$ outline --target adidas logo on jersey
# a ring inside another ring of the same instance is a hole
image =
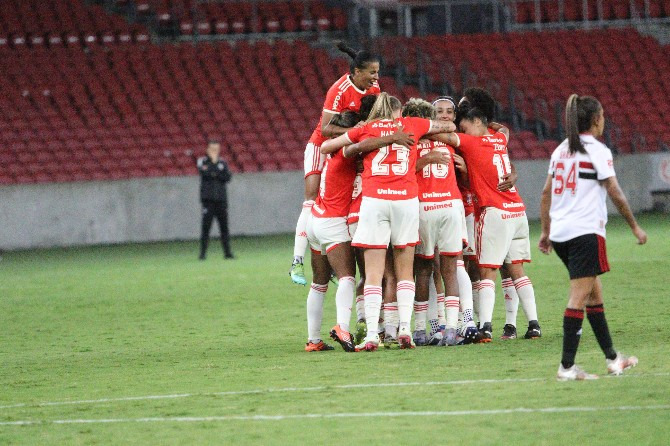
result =
[[[355,105],[356,105],[354,101],[352,101],[349,105],[349,107],[355,107]]]

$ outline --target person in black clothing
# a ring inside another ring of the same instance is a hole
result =
[[[224,253],[226,259],[234,258],[230,245],[228,224],[226,183],[231,180],[232,175],[226,162],[219,157],[221,144],[217,141],[209,141],[206,151],[207,156],[197,159],[197,167],[201,177],[200,190],[200,198],[202,205],[202,219],[200,243],[200,261],[205,259],[209,240],[209,236],[213,220],[216,216],[219,225]]]

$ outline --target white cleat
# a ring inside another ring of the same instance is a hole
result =
[[[398,336],[397,338],[400,345],[400,349],[411,349],[415,348],[415,344],[412,337],[410,330],[406,327],[401,327],[398,332]]]
[[[380,338],[378,334],[369,335],[358,345],[354,347],[356,352],[365,351],[375,351],[378,349],[380,342]]]
[[[638,358],[634,356],[629,357],[617,352],[617,357],[613,360],[606,359],[607,366],[607,370],[609,375],[621,375],[623,371],[636,366],[638,363]]]
[[[557,375],[557,381],[570,381],[577,380],[575,381],[588,380],[594,380],[599,378],[597,375],[588,373],[575,364],[571,367],[566,369],[560,363]]]

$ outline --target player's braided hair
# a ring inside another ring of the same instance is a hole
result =
[[[435,119],[436,114],[436,110],[434,106],[430,103],[423,99],[419,98],[410,98],[404,105],[402,109],[402,117],[416,117],[428,119]]]
[[[350,64],[350,73],[353,75],[355,72],[356,67],[361,70],[366,68],[369,63],[379,62],[380,58],[366,50],[357,51],[340,41],[341,42],[337,42],[336,47],[342,52],[350,56],[352,60]]]
[[[566,129],[570,153],[574,154],[575,152],[586,153],[585,149],[578,134],[588,131],[594,123],[602,107],[598,100],[591,96],[579,96],[576,94],[572,94],[567,101],[565,116],[566,122]]]
[[[393,119],[393,112],[402,109],[402,104],[399,99],[384,92],[381,92],[378,96],[366,121],[367,122],[383,119]]]

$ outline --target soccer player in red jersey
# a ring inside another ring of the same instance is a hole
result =
[[[315,201],[320,181],[320,177],[325,159],[320,152],[320,147],[325,139],[344,133],[347,129],[336,125],[332,122],[333,118],[345,110],[357,112],[361,105],[361,99],[368,95],[374,95],[380,92],[378,84],[379,74],[379,58],[365,50],[357,52],[340,42],[337,47],[351,57],[350,72],[344,75],[331,86],[327,93],[321,117],[319,122],[306,146],[304,160],[305,182],[305,199],[301,213],[297,223],[294,245],[294,259],[289,275],[294,283],[306,285],[303,262],[304,255],[308,244],[305,231],[307,218]]]
[[[508,267],[525,313],[530,323],[525,338],[540,338],[541,332],[537,317],[534,290],[532,284],[524,272],[522,263],[530,261],[530,246],[528,226],[524,203],[515,188],[504,191],[499,190],[498,186],[502,179],[511,169],[506,146],[510,135],[507,129],[494,123],[489,123],[485,113],[476,107],[465,107],[462,111],[459,126],[464,133],[441,135],[440,140],[460,149],[464,157],[468,167],[470,185],[476,196],[479,209],[479,217],[476,228],[475,243],[481,279],[479,292],[481,332],[484,342],[490,342],[492,333],[492,317],[495,300],[495,288],[494,281],[497,270],[505,263]],[[491,133],[490,128],[494,129],[495,133]]]
[[[311,351],[320,341],[320,322],[322,318],[324,293],[327,289],[331,268],[335,271],[339,282],[336,295],[337,321],[330,334],[333,339],[342,345],[345,351],[354,351],[354,345],[349,329],[349,324],[355,288],[355,268],[354,253],[350,243],[351,239],[348,228],[347,221],[354,188],[354,180],[356,176],[356,160],[342,156],[342,149],[328,153],[321,177],[321,183],[316,201],[312,209],[312,215],[308,219],[306,231],[312,251],[312,259],[313,281],[307,300],[308,330],[309,340],[305,350]],[[375,146],[373,141],[368,141],[367,146],[374,148],[390,143],[399,144],[410,144],[409,136],[398,131]],[[349,111],[336,118],[343,124]],[[352,128],[356,121],[347,124]]]
[[[414,247],[418,242],[418,189],[416,181],[415,168],[417,156],[416,143],[409,148],[396,144],[390,144],[377,149],[365,150],[360,146],[370,139],[377,139],[391,135],[400,129],[420,139],[423,135],[454,131],[454,123],[443,123],[420,118],[400,118],[401,104],[397,99],[381,92],[365,125],[351,130],[337,138],[324,142],[323,147],[340,147],[350,144],[345,150],[345,156],[364,152],[363,195],[358,227],[351,245],[365,248],[365,306],[368,333],[361,348],[370,351],[378,349],[379,339],[377,323],[382,299],[382,281],[389,242],[393,245],[394,268],[397,281],[397,293],[399,320],[398,340],[402,348],[414,348],[409,325],[415,293],[413,270]]]
[[[587,318],[606,358],[607,372],[612,375],[619,375],[626,369],[636,366],[638,361],[637,357],[624,355],[614,349],[604,310],[602,286],[599,275],[609,271],[605,242],[607,217],[606,197],[609,196],[630,227],[639,244],[647,243],[647,235],[637,222],[617,181],[611,150],[596,139],[603,134],[605,123],[603,107],[595,97],[572,95],[568,100],[566,108],[566,122],[567,138],[552,153],[548,174],[541,198],[541,215],[542,231],[539,242],[539,249],[547,255],[553,248],[568,270],[570,281],[569,299],[563,320],[563,352],[556,378],[561,381],[595,379],[596,375],[589,374],[574,363],[581,335],[585,308]]]

